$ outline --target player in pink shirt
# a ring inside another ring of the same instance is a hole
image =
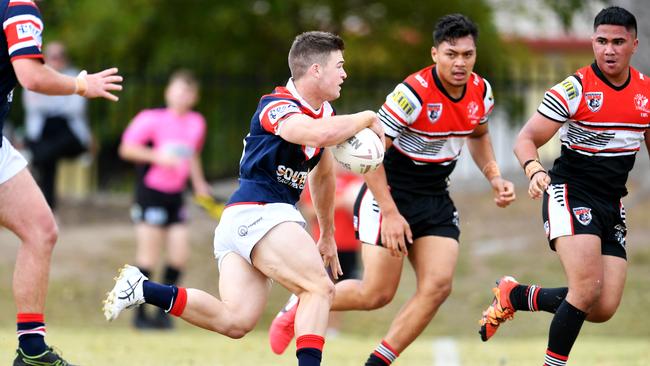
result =
[[[120,156],[124,159],[137,163],[138,173],[135,195],[135,202],[131,210],[131,216],[136,225],[137,248],[136,257],[136,264],[148,278],[157,262],[162,244],[167,243],[167,262],[162,282],[169,284],[176,284],[189,256],[189,244],[183,196],[187,181],[191,178],[194,193],[199,196],[211,194],[210,188],[204,177],[200,156],[206,133],[206,124],[202,115],[192,110],[199,98],[199,86],[197,80],[188,71],[178,71],[171,76],[165,92],[166,108],[144,110],[137,115],[124,132],[119,150]],[[159,311],[155,318],[147,317],[145,307],[139,307],[134,318],[134,325],[138,328],[172,328],[171,320],[164,311]]]

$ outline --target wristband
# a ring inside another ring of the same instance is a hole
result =
[[[531,181],[533,177],[538,173],[542,172],[546,174],[547,174],[546,170],[538,170],[534,172],[533,172],[530,177],[530,179]]]
[[[539,171],[545,171],[544,167],[543,167],[539,161],[535,159],[536,160],[528,161],[524,164],[525,166],[524,170],[526,175],[530,180],[532,176],[532,175]]]
[[[496,161],[493,160],[484,165],[484,166],[481,171],[489,182],[492,179],[501,175],[499,168],[496,162]]]
[[[88,84],[86,79],[87,71],[83,70],[78,75],[75,79],[75,89],[74,94],[80,95],[81,96],[85,96],[86,93],[88,88]]]

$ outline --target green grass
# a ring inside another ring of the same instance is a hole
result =
[[[265,332],[271,319],[287,298],[287,291],[276,285],[271,294],[267,308],[255,332],[239,341],[182,325],[173,333],[138,333],[129,328],[130,313],[110,325],[106,325],[100,310],[104,294],[112,285],[116,268],[133,258],[135,249],[133,230],[128,220],[128,199],[113,199],[95,206],[61,206],[61,236],[53,258],[46,315],[49,342],[61,348],[71,360],[87,365],[295,365],[293,353],[279,358],[269,351]],[[510,208],[503,210],[495,208],[488,193],[466,192],[460,187],[452,195],[460,212],[462,229],[461,250],[452,293],[419,340],[399,358],[398,365],[433,365],[432,338],[452,337],[458,340],[464,366],[487,365],[540,365],[546,345],[546,336],[551,316],[545,313],[520,313],[490,342],[483,344],[477,336],[477,320],[491,299],[490,289],[495,279],[505,274],[515,275],[520,281],[548,286],[563,286],[566,280],[556,255],[548,249],[541,226],[539,202],[527,200],[523,191],[518,192],[520,199]],[[650,280],[650,196],[631,196],[628,201],[628,278],[621,306],[613,319],[603,324],[585,324],[571,357],[571,365],[650,365]],[[393,316],[413,292],[415,285],[411,267],[406,265],[397,295],[392,303],[381,310],[344,313],[341,338],[326,341],[325,365],[360,365],[386,332]],[[212,237],[215,224],[195,209],[191,230],[193,253],[182,284],[217,294],[218,272],[212,254]],[[0,309],[4,310],[0,319],[0,365],[9,363],[16,345],[14,307],[11,296],[11,274],[18,244],[16,239],[5,230],[0,230]]]
[[[171,332],[138,332],[123,326],[107,326],[100,327],[73,328],[57,327],[49,331],[49,340],[57,346],[70,361],[85,365],[178,365],[211,365],[215,366],[238,365],[262,366],[269,365],[295,365],[294,347],[290,347],[283,356],[273,355],[267,345],[266,331],[256,331],[239,340],[232,340],[216,334],[187,327]],[[505,366],[538,365],[542,363],[546,342],[544,338],[502,339],[495,338],[488,343],[483,343],[477,338],[457,338],[462,365],[483,366]],[[579,340],[572,354],[571,366],[644,366],[650,364],[650,338],[618,338],[585,336]],[[326,341],[323,365],[352,366],[362,365],[376,344],[376,340],[365,336],[345,335]],[[396,365],[434,366],[433,339],[426,337],[418,340],[400,357]],[[0,340],[0,364],[9,364],[15,346],[13,337],[2,336]],[[1,329],[3,335],[11,334],[11,329]]]

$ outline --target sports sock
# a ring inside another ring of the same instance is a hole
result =
[[[181,271],[180,270],[169,265],[167,265],[165,269],[163,280],[163,283],[169,285],[173,285],[177,284],[179,280],[181,275]]]
[[[296,349],[297,347],[296,355],[298,359],[298,366],[319,366],[321,363],[322,355],[322,351],[324,344],[324,337],[317,335],[302,335],[296,339]]]
[[[554,314],[564,299],[565,299],[569,289],[565,287],[557,288],[544,288],[533,285],[517,285],[510,293],[510,301],[515,310],[528,311],[544,311],[552,313]]]
[[[548,347],[546,353],[544,365],[553,366],[562,366],[566,365],[570,351],[579,333],[587,314],[564,300],[556,311],[550,326],[549,333]]]
[[[136,308],[136,317],[144,320],[146,317],[146,307],[144,306],[140,306]],[[143,267],[138,267],[138,268],[142,274],[148,278],[151,278],[151,271],[147,269],[141,268]]]
[[[20,348],[25,355],[32,356],[39,355],[46,351],[47,347],[44,340],[46,329],[44,321],[44,315],[39,313],[17,313],[17,334]]]
[[[366,362],[365,366],[387,366],[394,362],[399,355],[384,339],[380,344],[369,357]]]
[[[143,292],[146,303],[156,306],[175,316],[180,316],[185,308],[187,301],[187,292],[185,288],[180,288],[173,285],[164,285],[149,281],[143,281]]]

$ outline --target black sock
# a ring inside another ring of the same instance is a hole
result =
[[[549,333],[548,347],[546,354],[546,364],[560,366],[565,365],[572,347],[579,333],[587,314],[564,300],[557,309],[550,326]]]
[[[385,362],[384,360],[373,353],[369,355],[369,357],[364,366],[389,366],[390,364]]]
[[[179,280],[181,275],[181,271],[180,270],[169,265],[167,265],[165,269],[163,280],[163,283],[169,285],[173,285],[177,284]]]
[[[560,288],[542,288],[535,285],[518,285],[510,292],[510,301],[515,310],[522,311],[544,311],[552,313],[555,313],[557,309],[565,298],[568,292],[568,288],[564,287]]]
[[[318,349],[314,348],[302,348],[296,351],[296,355],[298,359],[298,366],[317,366],[321,365],[322,355],[322,351]]]
[[[171,285],[163,285],[148,280],[143,282],[143,292],[146,303],[156,306],[167,311],[171,310],[174,301],[178,293],[178,287]]]

